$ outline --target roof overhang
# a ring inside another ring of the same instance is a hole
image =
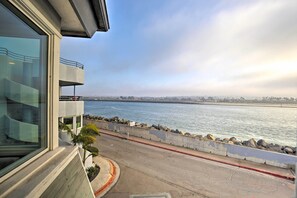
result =
[[[91,37],[97,31],[101,31],[105,32],[109,30],[109,23],[107,11],[106,4],[105,0],[49,0],[49,2],[61,18],[61,34],[64,36]]]

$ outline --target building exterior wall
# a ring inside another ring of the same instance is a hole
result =
[[[40,197],[44,197],[44,198],[48,197],[63,198],[68,197],[77,198],[90,197],[94,197],[94,193],[93,192],[91,188],[90,190],[90,184],[87,177],[86,178],[85,168],[82,163],[79,154],[76,154],[74,158],[70,162],[46,189],[42,194]]]
[[[75,96],[76,95],[71,96],[62,96],[61,90],[63,86],[71,86],[69,85],[75,86],[78,84],[83,86],[84,80],[84,74],[83,65],[73,61],[67,60],[66,62],[72,65],[68,65],[60,63],[60,82],[59,80],[60,86],[60,95],[61,99],[59,103],[59,119],[63,124],[66,119],[72,119],[72,124],[66,124],[71,130],[75,134],[79,133],[83,125],[84,103],[84,101],[79,101],[79,97]],[[71,143],[72,141],[71,135],[66,133],[66,131],[59,131],[59,136],[63,141]],[[77,119],[79,118],[80,120],[80,125]],[[78,68],[76,64],[80,64]],[[65,98],[66,97],[66,101]]]
[[[63,117],[76,116],[83,115],[84,113],[84,101],[59,101],[59,117]]]
[[[84,165],[86,167],[84,168],[88,168],[92,166],[93,166],[93,160],[92,156],[91,156],[87,158]],[[84,150],[80,147],[79,148],[79,152],[82,159],[83,157]],[[90,153],[91,152],[86,151],[86,155],[87,157]]]
[[[21,171],[17,172],[13,177],[8,178],[5,182],[0,184],[0,197],[6,197],[10,198],[19,197],[94,197],[93,192],[82,163],[81,158],[78,152],[78,147],[69,145],[57,148],[53,151],[46,153],[26,167]]]
[[[45,136],[42,137],[46,142],[45,148],[40,152],[31,157],[8,173],[0,178],[0,183],[20,170],[31,162],[45,153],[58,147],[58,120],[59,98],[59,72],[60,44],[61,35],[58,29],[50,23],[50,21],[29,1],[24,1],[11,0],[3,2],[13,10],[18,10],[17,13],[22,13],[26,18],[28,20],[36,26],[47,36],[46,49],[47,62],[46,63],[46,70],[47,97],[45,107],[46,117],[42,126],[46,127],[45,132]],[[25,86],[20,83],[6,80],[10,87],[19,93],[32,90],[31,94],[37,91],[28,86]],[[13,71],[16,75],[14,76],[20,76],[20,74],[26,72],[25,69],[30,67],[30,63],[26,62],[16,62],[15,65],[20,64],[19,70]],[[20,103],[26,104],[28,98],[24,95],[17,96],[8,92],[4,93]],[[21,79],[26,81],[26,84],[34,85],[34,83],[26,80],[33,80],[35,74],[31,73],[32,77],[25,79]],[[23,119],[30,119],[30,114],[26,115],[23,115]],[[20,122],[16,122],[19,124],[19,131],[22,130]],[[15,81],[19,81],[17,77]],[[7,90],[6,86],[3,90]],[[4,119],[8,121],[12,119]],[[30,75],[30,72],[25,75]],[[28,104],[32,106],[33,104]]]
[[[32,23],[40,29],[47,37],[47,47],[46,51],[47,55],[46,74],[47,97],[46,102],[46,120],[44,124],[46,128],[45,138],[47,142],[45,147],[41,152],[30,154],[28,160],[22,163],[0,178],[0,195],[6,197],[23,197],[27,196],[32,197],[39,195],[43,197],[52,197],[53,193],[57,197],[64,197],[69,195],[75,191],[74,197],[94,197],[93,192],[90,185],[79,154],[78,148],[70,145],[68,149],[63,146],[59,146],[59,133],[58,129],[60,84],[60,41],[62,37],[59,22],[59,18],[47,2],[31,0],[26,1],[12,0],[2,1],[13,10],[24,15],[28,23]],[[26,97],[21,94],[17,95],[7,92],[0,93],[1,97],[6,95],[14,100],[21,102],[27,105],[34,105],[34,89],[17,83],[4,80],[6,83],[0,83],[0,91],[4,89],[3,85],[9,85],[13,91],[21,93],[30,91],[32,97],[28,103]],[[0,122],[6,122],[12,127],[13,131],[12,135],[19,134],[24,134],[24,130],[34,132],[35,128],[33,125],[25,125],[17,121],[5,118],[0,120]],[[83,112],[83,102],[77,101],[76,104],[80,117]],[[18,138],[28,138],[28,133],[24,136],[15,136]],[[2,113],[6,106],[1,104],[0,109]],[[1,82],[5,78],[0,71]],[[21,66],[15,72],[21,72]],[[78,189],[78,185],[84,187]],[[1,57],[0,62],[4,61]],[[28,116],[23,117],[28,119]]]
[[[61,27],[61,19],[59,15],[57,13],[49,3],[48,1],[32,0],[29,1],[39,10],[42,11],[43,15],[49,20],[51,24],[55,26],[56,29],[60,29]]]

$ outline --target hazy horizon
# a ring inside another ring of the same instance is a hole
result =
[[[85,65],[85,85],[76,87],[77,95],[92,96],[96,95],[111,96],[151,96],[155,97],[196,95],[240,97],[264,97],[268,96],[283,97],[297,97],[297,24],[297,1],[268,0],[218,1],[186,0],[188,1],[170,0],[159,1],[155,0],[146,1],[130,0],[124,1],[108,0],[107,4],[111,29],[106,33],[96,33],[92,39],[63,38],[61,44],[61,57],[78,61]],[[63,93],[72,94],[72,87],[63,89]]]
[[[268,98],[272,97],[279,98],[290,98],[292,97],[284,96],[279,97],[277,96],[255,96],[257,97],[249,96],[225,96],[207,95],[191,95],[193,96],[188,95],[184,95],[166,96],[144,96],[146,95],[141,96],[125,95],[117,95],[113,96],[103,95],[81,95],[84,97],[100,97],[104,98],[104,97],[108,98],[109,97],[113,98],[122,97],[127,97],[144,98],[180,98],[187,98],[185,97],[196,98],[206,97],[219,98],[221,99],[226,98],[235,98],[233,99],[241,98],[241,97],[245,99],[260,99],[268,97]],[[291,98],[297,99],[297,97],[293,97]]]

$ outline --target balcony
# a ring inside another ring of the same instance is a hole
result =
[[[60,66],[59,71],[60,69],[60,75],[59,82],[60,86],[64,86],[83,85],[84,83],[84,65],[78,62],[69,60],[62,58],[60,58]]]
[[[78,62],[70,60],[64,58],[60,58],[60,66],[59,70],[60,72],[60,76],[59,80],[60,86],[82,85],[84,84],[84,65]],[[22,66],[24,64],[30,64],[35,65],[33,64],[38,64],[38,57],[25,56],[21,54],[19,54],[12,52],[5,48],[0,47],[0,51],[1,59],[2,61],[9,62],[9,64],[18,65]],[[9,58],[15,61],[9,61],[8,57]]]
[[[85,114],[84,113],[84,101],[80,101],[81,97],[79,96],[62,96],[60,97],[59,106],[59,117],[80,116],[79,115]]]
[[[5,116],[5,124],[7,127],[6,135],[11,138],[15,139],[16,140],[23,141],[27,142],[38,143],[38,137],[39,139],[38,130],[38,125],[36,125],[28,123],[18,121],[13,119],[8,116]]]
[[[28,86],[12,81],[13,80],[4,79],[4,84],[6,88],[5,91],[5,97],[9,99],[19,103],[24,104],[38,108],[39,103],[38,98],[39,94],[38,90]]]

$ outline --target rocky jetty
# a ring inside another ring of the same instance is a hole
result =
[[[248,141],[244,141],[243,140],[242,145],[254,148],[257,148],[257,141],[256,143],[255,139],[251,138],[253,139],[246,140]]]
[[[208,134],[205,136],[194,134],[192,134],[188,132],[184,132],[177,129],[171,129],[165,126],[159,124],[157,125],[153,124],[151,126],[145,123],[141,123],[128,120],[117,117],[107,118],[100,116],[84,115],[84,118],[94,120],[102,121],[111,122],[133,126],[143,128],[159,130],[165,131],[169,132],[183,135],[188,137],[195,138],[199,140],[208,141],[214,141],[227,144],[232,144],[249,147],[276,152],[293,155],[296,155],[296,147],[278,145],[278,144],[269,143],[262,139],[260,139],[257,141],[253,138],[243,141],[239,140],[235,137],[227,138],[222,139],[211,134]]]
[[[215,139],[215,137],[211,134],[207,134],[206,138],[209,140],[210,140],[214,141]]]

